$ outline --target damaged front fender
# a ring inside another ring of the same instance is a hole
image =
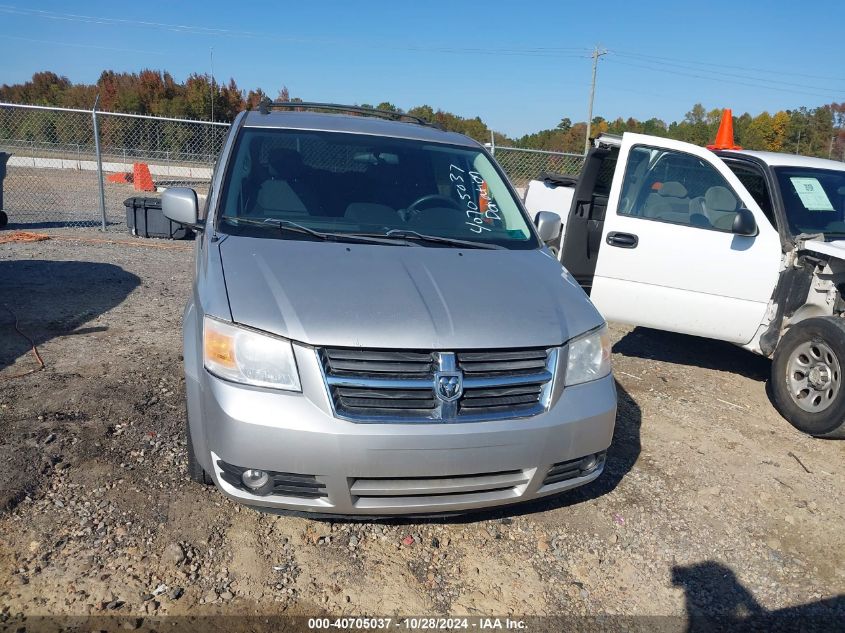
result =
[[[766,356],[771,356],[781,338],[790,326],[803,320],[814,317],[840,315],[845,311],[841,290],[845,285],[845,242],[826,242],[822,235],[800,235],[795,240],[795,248],[784,253],[783,264],[770,306],[770,320],[757,341],[756,349],[751,350]]]

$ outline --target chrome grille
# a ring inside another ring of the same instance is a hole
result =
[[[358,410],[361,414],[371,411],[375,414],[387,414],[391,412],[402,415],[407,415],[415,412],[421,415],[434,410],[438,406],[432,389],[395,389],[360,387],[336,386],[333,390],[335,401],[339,408],[345,410]]]
[[[544,383],[539,382],[525,385],[465,389],[464,395],[459,404],[459,412],[479,412],[485,410],[492,410],[507,407],[530,407],[536,404],[540,399]]]
[[[457,422],[526,417],[538,414],[547,408],[558,350],[539,348],[452,352],[406,351],[341,348],[321,348],[318,353],[335,412],[339,417],[362,422],[428,422],[432,421]],[[456,401],[449,402],[437,393],[437,379],[441,373],[461,376],[463,393]]]
[[[478,352],[457,352],[456,357],[458,367],[463,371],[465,376],[520,375],[541,372],[546,368],[548,349],[526,349],[524,350],[509,350]]]
[[[325,348],[322,352],[326,373],[334,375],[396,376],[407,377],[424,377],[432,375],[435,361],[434,355],[430,352],[385,351],[379,350],[332,348]]]

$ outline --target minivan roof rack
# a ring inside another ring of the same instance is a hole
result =
[[[414,123],[430,127],[440,127],[435,124],[421,117],[405,113],[380,109],[331,103],[283,101],[272,101],[268,99],[262,100],[259,104],[259,110],[261,114],[267,114],[274,109],[290,109],[299,108],[317,110],[328,110],[352,113],[368,116],[383,118],[396,121],[407,120]]]

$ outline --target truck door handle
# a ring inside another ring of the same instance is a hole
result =
[[[609,232],[606,238],[606,241],[609,245],[624,248],[635,248],[638,244],[638,237],[634,234],[618,232]]]

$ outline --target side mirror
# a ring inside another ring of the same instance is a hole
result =
[[[540,238],[544,242],[548,242],[556,238],[560,235],[562,227],[562,222],[559,215],[550,211],[539,211],[533,220]]]
[[[750,210],[744,207],[742,207],[737,210],[732,226],[732,232],[735,234],[745,236],[756,236],[758,232],[758,227],[753,214]]]
[[[179,224],[190,226],[194,228],[198,228],[198,201],[196,192],[193,189],[181,187],[167,188],[162,195],[162,210],[165,217]]]

